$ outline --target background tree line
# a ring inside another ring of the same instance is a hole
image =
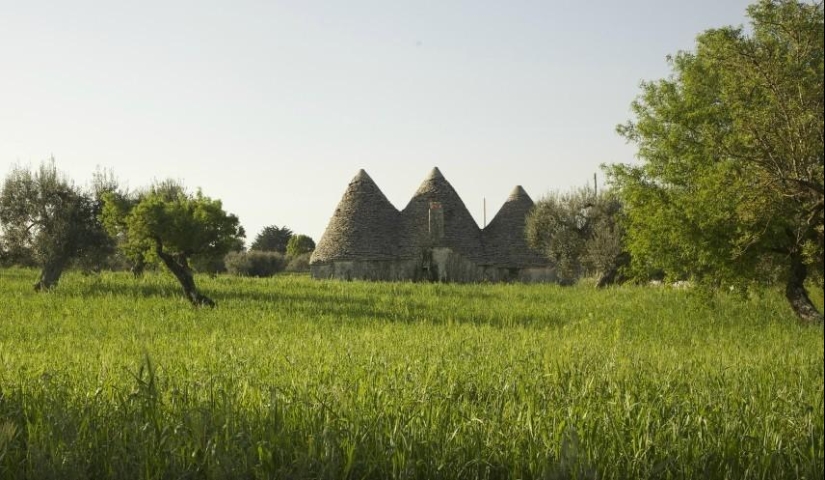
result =
[[[197,289],[194,276],[195,271],[214,273],[231,270],[230,252],[243,252],[245,233],[237,217],[224,211],[220,200],[210,198],[200,191],[190,192],[180,182],[169,180],[158,182],[144,189],[130,192],[121,188],[111,172],[96,172],[88,188],[81,188],[57,169],[54,159],[50,159],[35,169],[16,167],[5,177],[0,196],[0,264],[6,265],[38,266],[41,272],[34,286],[36,290],[47,290],[56,287],[65,269],[76,266],[92,272],[107,269],[129,269],[139,277],[147,266],[163,265],[178,280],[187,299],[194,305],[214,306],[214,301]],[[315,247],[311,238],[301,235],[293,235],[289,229],[276,229],[285,240],[283,250],[271,253],[280,256],[277,268],[255,274],[270,275],[287,267],[296,271],[308,269],[308,256]],[[254,243],[260,247],[269,235],[266,228]],[[231,273],[252,274],[239,267]]]
[[[283,271],[292,272],[304,272],[309,271],[309,259],[315,248],[315,242],[308,236],[300,234],[295,234],[287,227],[280,227],[273,225],[264,228],[256,237],[250,247],[249,251],[240,251],[230,252],[225,258],[226,267],[229,272],[238,275],[244,276],[267,277]]]

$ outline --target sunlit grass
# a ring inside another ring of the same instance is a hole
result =
[[[604,290],[538,285],[467,285],[316,282],[300,275],[270,279],[198,278],[199,285],[220,303],[217,309],[193,309],[182,299],[173,280],[158,273],[136,281],[126,274],[66,275],[57,290],[43,295],[30,291],[35,271],[0,269],[0,478],[732,478],[823,478],[823,330],[798,326],[779,293],[747,298],[721,296],[711,299],[679,290],[631,287]]]

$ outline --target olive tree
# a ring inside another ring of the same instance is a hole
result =
[[[621,204],[610,192],[605,191],[598,193],[588,188],[580,188],[564,193],[553,193],[539,200],[526,219],[526,237],[530,246],[553,262],[558,276],[562,283],[571,283],[586,275],[598,275],[597,286],[602,287],[620,280],[620,269],[630,260],[623,247],[623,231],[620,224]]]
[[[195,306],[215,306],[215,301],[197,290],[191,265],[192,260],[221,258],[238,245],[244,234],[237,217],[224,211],[220,200],[211,199],[198,191],[194,194],[187,193],[183,187],[174,181],[167,181],[153,186],[147,191],[130,196],[111,193],[104,197],[104,220],[111,233],[121,238],[120,246],[126,255],[132,258],[160,261],[178,280],[187,299]]]
[[[100,206],[92,194],[83,191],[57,170],[54,159],[49,159],[33,171],[29,168],[15,167],[6,178],[0,192],[0,222],[2,226],[3,243],[10,256],[21,258],[30,257],[42,270],[34,286],[36,290],[47,290],[56,286],[64,270],[75,260],[111,251],[113,244],[99,220]]]

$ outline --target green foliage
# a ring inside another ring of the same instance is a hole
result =
[[[296,257],[304,254],[314,252],[316,245],[313,239],[307,235],[297,234],[299,235],[294,235],[289,239],[286,250],[287,257]]]
[[[5,230],[0,237],[0,267],[18,266],[27,267],[33,267],[37,266],[37,262],[34,257],[34,253],[24,240],[16,239],[13,232],[6,233]],[[0,224],[0,229],[2,229],[2,224]]]
[[[197,191],[194,195],[188,193],[178,182],[166,181],[155,185],[148,191],[129,196],[110,193],[104,195],[103,219],[112,234],[120,238],[120,248],[137,263],[160,260],[178,279],[187,297],[196,305],[214,305],[211,299],[200,294],[195,287],[190,261],[205,264],[216,263],[230,251],[240,247],[244,233],[237,217],[224,211],[220,200],[214,200]]]
[[[230,250],[241,233],[237,217],[224,213],[220,200],[213,200],[198,193],[194,196],[179,194],[172,200],[155,193],[149,194],[138,203],[127,218],[127,227],[131,236],[139,242],[150,241],[160,239],[164,249],[174,253],[189,256],[207,256],[222,255]]]
[[[228,272],[227,266],[225,262],[225,257],[215,256],[209,257],[195,257],[192,262],[192,266],[194,270],[200,273],[206,273],[213,276],[217,274]],[[238,237],[230,248],[229,254],[243,252],[245,248],[244,243],[242,238]]]
[[[809,272],[821,278],[823,269],[823,149],[823,5],[784,0],[763,0],[748,8],[753,33],[731,27],[709,30],[699,36],[695,52],[679,52],[670,62],[673,72],[668,79],[643,83],[642,92],[632,106],[636,119],[618,128],[619,133],[638,146],[642,166],[615,166],[609,171],[627,207],[628,243],[638,274],[663,268],[670,276],[691,276],[707,285],[736,285],[743,287],[773,279],[786,279],[789,300],[796,311],[807,304],[801,285]],[[822,318],[810,310],[800,318]]]
[[[636,120],[618,128],[620,133],[638,146],[643,165],[614,167],[611,172],[628,207],[629,246],[640,269],[664,268],[670,275],[689,275],[732,284],[765,277],[772,269],[785,268],[787,255],[804,250],[806,263],[821,273],[823,262],[823,6],[788,1],[761,1],[748,9],[754,33],[730,27],[707,31],[698,37],[696,52],[681,52],[671,59],[672,77],[642,84],[642,95],[632,104]]]
[[[285,269],[288,272],[297,273],[306,272],[310,272],[310,265],[311,253],[305,253],[292,257],[288,257],[288,261],[287,265]]]
[[[286,227],[280,227],[274,225],[266,227],[257,235],[249,250],[267,251],[278,252],[286,255],[288,242],[292,238],[293,234],[292,230]]]
[[[112,233],[126,239],[121,247],[132,256],[140,255],[156,260],[157,247],[172,255],[205,259],[220,258],[230,251],[239,249],[244,233],[236,216],[227,213],[223,210],[221,201],[206,197],[199,190],[193,195],[186,193],[183,187],[173,182],[165,182],[153,187],[147,192],[131,196],[109,194],[104,197],[103,219]]]
[[[0,358],[0,478],[120,479],[195,478],[363,478],[367,479],[548,478],[652,479],[657,478],[821,478],[825,462],[822,329],[794,325],[778,291],[747,299],[721,294],[711,302],[684,291],[623,286],[608,290],[550,285],[470,285],[312,281],[300,276],[248,279],[223,276],[201,279],[222,303],[222,309],[195,310],[176,300],[176,287],[168,277],[150,273],[135,282],[126,273],[84,278],[72,273],[71,281],[48,297],[34,295],[26,285],[32,271],[0,269]]]
[[[584,187],[565,193],[553,193],[539,200],[527,218],[526,234],[529,245],[534,249],[542,253],[555,264],[557,274],[563,283],[571,283],[583,276],[594,275],[602,275],[615,267],[618,259],[623,251],[623,231],[620,226],[621,204],[611,192],[602,191],[598,194],[591,189]]]
[[[58,171],[53,158],[34,171],[20,167],[14,168],[5,179],[0,196],[0,223],[2,227],[3,248],[7,259],[25,264],[35,262],[49,272],[48,279],[38,286],[49,289],[57,282],[63,269],[71,262],[80,259],[96,259],[111,253],[113,245],[98,218],[101,204],[92,195],[84,192]]]
[[[231,252],[225,256],[224,262],[228,273],[239,276],[260,277],[269,277],[278,273],[284,270],[287,263],[286,258],[281,254],[277,252],[252,250],[245,252]]]

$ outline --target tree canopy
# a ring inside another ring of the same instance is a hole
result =
[[[275,224],[264,228],[256,237],[250,247],[250,250],[268,251],[286,254],[289,241],[293,234],[292,230],[286,227],[279,227]]]
[[[580,188],[564,193],[555,193],[540,199],[527,217],[526,234],[529,245],[552,261],[555,266],[557,275],[562,283],[571,283],[585,275],[598,275],[598,286],[604,286],[617,280],[620,268],[628,261],[623,249],[623,232],[618,222],[621,211],[621,203],[609,192],[597,192],[589,188]]]
[[[188,193],[177,183],[168,181],[152,187],[149,191],[130,196],[111,193],[105,196],[104,219],[110,233],[122,237],[121,247],[128,256],[139,259],[160,260],[179,281],[187,298],[195,305],[215,305],[212,300],[198,291],[195,285],[191,264],[191,260],[220,258],[237,246],[244,234],[237,217],[225,212],[220,201],[205,196],[199,191],[193,195]]]
[[[307,235],[300,234],[291,236],[288,242],[286,252],[289,257],[296,257],[303,254],[311,253],[315,249],[316,245],[313,239]]]
[[[41,273],[35,286],[36,290],[46,290],[56,286],[64,270],[71,262],[81,258],[111,251],[113,245],[98,218],[100,206],[92,194],[84,192],[58,171],[53,158],[34,171],[20,167],[14,168],[5,180],[0,195],[0,216],[4,248],[9,256],[15,256],[20,259],[30,258],[41,267]]]
[[[730,285],[745,287],[774,280],[784,282],[787,297],[798,316],[808,322],[822,322],[822,316],[810,302],[803,283],[812,274],[821,280],[823,265],[823,50],[823,5],[787,0],[762,0],[748,8],[752,29],[728,27],[709,30],[698,36],[695,51],[681,52],[670,58],[671,77],[642,84],[640,95],[632,105],[635,119],[618,127],[618,132],[637,146],[640,165],[613,166],[609,172],[627,208],[628,245],[637,273],[661,268],[672,276],[688,276],[711,286]]]

